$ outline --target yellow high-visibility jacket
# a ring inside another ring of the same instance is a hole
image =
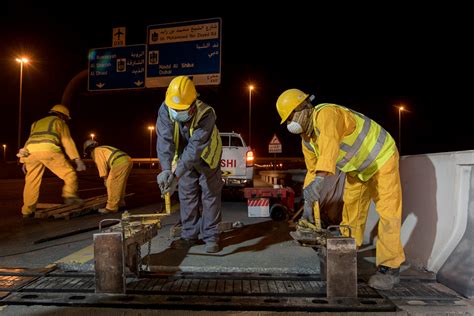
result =
[[[92,158],[94,161],[98,169],[100,178],[107,176],[110,170],[113,166],[121,164],[121,163],[129,161],[130,157],[124,152],[114,147],[110,146],[103,146],[99,146],[94,149],[91,154]]]
[[[203,150],[201,154],[201,158],[209,165],[211,169],[215,169],[219,165],[222,152],[222,142],[217,127],[214,125],[210,141],[207,147]],[[196,100],[197,111],[193,117],[190,126],[189,132],[192,137],[194,130],[198,124],[203,115],[209,111],[213,111],[215,116],[214,109],[203,102],[199,100]],[[176,166],[179,156],[178,157],[179,140],[179,126],[177,121],[175,121],[174,130],[174,138],[175,148],[176,148],[172,164]]]
[[[315,132],[308,141],[303,140],[303,146],[315,153],[316,165],[313,172],[324,171],[334,175],[336,167],[349,175],[356,176],[363,181],[369,180],[396,151],[396,145],[390,134],[377,123],[364,115],[339,105],[324,103],[316,106],[312,115],[313,124]],[[306,159],[308,151],[303,149]]]
[[[68,157],[73,160],[79,158],[80,158],[77,148],[70,134],[70,130],[65,122],[56,116],[49,116],[32,123],[30,135],[24,147],[30,152],[50,151],[51,152],[62,152],[61,146],[63,147]]]

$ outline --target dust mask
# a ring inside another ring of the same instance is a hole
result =
[[[299,123],[292,121],[291,122],[287,124],[287,128],[289,132],[295,134],[299,134],[303,133],[303,129],[301,125]]]
[[[177,111],[171,108],[169,108],[170,113],[173,120],[181,122],[187,122],[191,117],[191,115],[189,113],[189,111]]]

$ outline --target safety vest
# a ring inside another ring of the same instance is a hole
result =
[[[222,152],[222,142],[216,125],[214,125],[209,144],[203,151],[201,154],[201,158],[209,165],[211,169],[215,169],[220,163]],[[209,111],[211,111],[215,114],[214,109],[203,102],[199,100],[196,100],[196,112],[193,117],[191,121],[189,130],[190,136],[192,136],[196,127],[203,116],[205,114]],[[179,125],[178,121],[175,121],[174,128],[174,133],[175,153],[172,164],[176,165],[179,158],[178,154],[179,144]]]
[[[396,146],[394,141],[390,134],[378,124],[374,121],[360,113],[336,104],[323,103],[316,106],[313,112],[312,119],[316,137],[312,137],[309,142],[303,141],[306,147],[312,150],[319,158],[319,151],[316,142],[320,132],[316,125],[316,120],[318,112],[327,107],[336,107],[350,113],[356,122],[356,127],[353,133],[344,137],[340,145],[339,153],[336,164],[338,169],[351,175],[356,175],[360,180],[365,181],[370,179],[396,151]]]
[[[59,131],[57,130],[57,126],[55,123],[60,119],[55,116],[48,116],[33,123],[30,135],[25,145],[25,148],[29,144],[51,143],[59,147],[61,143]]]
[[[129,157],[126,153],[114,147],[110,146],[98,146],[98,147],[107,149],[111,152],[107,160],[107,164],[110,169],[114,164],[117,165],[125,161],[128,161]],[[124,157],[126,158],[121,158]]]

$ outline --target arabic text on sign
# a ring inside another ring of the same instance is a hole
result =
[[[180,26],[164,28],[154,29],[150,30],[150,37],[149,44],[161,44],[179,42],[193,41],[198,40],[217,39],[219,36],[219,27],[218,22],[212,22],[214,23],[209,23],[192,26]]]

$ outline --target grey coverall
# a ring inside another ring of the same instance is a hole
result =
[[[216,119],[214,112],[209,110],[201,119],[195,128],[192,136],[190,136],[189,127],[191,120],[184,123],[178,122],[180,135],[178,154],[179,158],[174,174],[179,177],[178,190],[180,205],[180,212],[182,227],[181,238],[188,239],[197,239],[201,232],[203,242],[219,241],[218,225],[221,221],[221,193],[223,185],[220,164],[213,170],[201,157],[202,152],[209,144]],[[156,126],[157,136],[157,151],[162,170],[171,170],[173,158],[175,153],[175,145],[173,137],[175,122],[171,120],[167,105],[163,102],[159,109]],[[202,214],[199,210],[202,205]]]

